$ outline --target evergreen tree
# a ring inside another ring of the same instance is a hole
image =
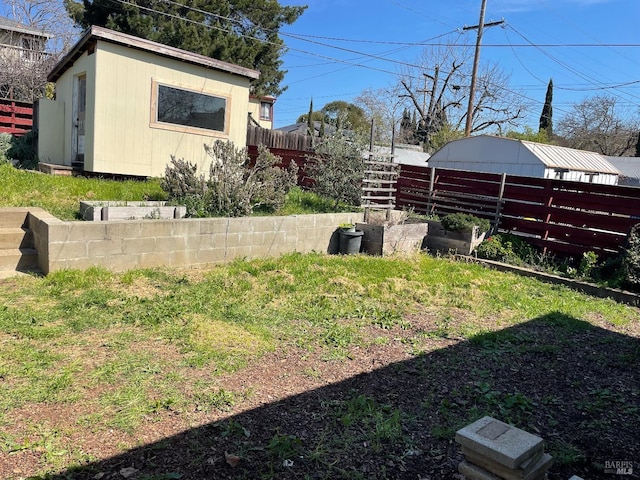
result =
[[[278,34],[281,26],[292,24],[305,10],[305,6],[281,6],[277,0],[175,0],[171,1],[139,0],[135,3],[115,2],[111,0],[64,0],[68,13],[78,25],[84,28],[94,25],[103,26],[111,29],[249,68],[260,70],[261,76],[252,86],[254,94],[279,96],[286,88],[280,86],[286,72],[281,69],[284,43]]]
[[[547,89],[545,97],[545,101],[539,123],[539,131],[547,131],[547,136],[550,138],[553,132],[552,112],[553,83],[551,78],[550,80]]]
[[[307,116],[307,133],[312,136],[315,136],[315,131],[313,117],[313,101],[311,98],[310,103],[309,112]]]

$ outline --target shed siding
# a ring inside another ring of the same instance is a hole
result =
[[[244,147],[246,140],[246,114],[248,110],[249,80],[243,77],[202,67],[99,40],[96,52],[96,77],[99,81],[95,86],[100,95],[95,97],[96,109],[95,125],[100,126],[94,131],[95,143],[93,163],[89,166],[85,159],[85,168],[98,172],[153,176],[161,176],[172,155],[196,163],[200,169],[208,168],[208,158],[203,149],[203,144],[210,144],[217,138],[230,140],[238,147]],[[226,134],[221,132],[187,133],[176,125],[176,131],[158,128],[151,126],[152,80],[200,92],[215,94],[226,97],[229,123]]]
[[[492,173],[545,178],[557,178],[557,170],[563,170],[563,179],[568,180],[616,185],[618,176],[617,170],[599,154],[500,137],[482,135],[451,141],[429,158],[429,167],[454,169]]]
[[[94,66],[95,57],[84,54],[71,66],[64,77],[60,78],[56,84],[55,97],[56,101],[61,103],[65,106],[61,109],[64,118],[59,119],[63,124],[64,138],[55,139],[55,141],[64,143],[63,152],[63,165],[71,166],[73,149],[72,142],[72,130],[75,119],[73,117],[73,102],[74,78],[80,74],[86,74],[87,82],[86,127],[86,133],[87,141],[85,145],[85,163],[91,162],[91,144],[89,132],[93,125],[94,106],[93,97],[90,92],[94,91],[93,84],[95,83]],[[51,144],[51,146],[43,145],[40,154],[47,156],[49,151],[59,151],[59,145]],[[40,123],[42,131],[43,124]]]

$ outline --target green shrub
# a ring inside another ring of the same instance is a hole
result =
[[[221,216],[235,217],[249,215],[258,207],[263,211],[276,211],[284,205],[287,193],[297,182],[297,166],[292,162],[288,169],[280,168],[281,159],[270,152],[263,146],[259,146],[259,153],[254,166],[249,166],[249,160],[245,149],[236,149],[233,143],[218,140],[210,147],[205,145],[205,150],[212,160],[207,180],[203,175],[197,175],[197,167],[189,162],[173,158],[165,170],[165,174],[161,181],[161,186],[168,194],[170,201],[183,204],[187,207],[187,215],[192,217]]]
[[[34,169],[38,166],[37,145],[37,133],[34,131],[29,131],[23,135],[12,137],[11,145],[6,154],[9,159],[12,159],[17,161],[20,168],[29,169]]]
[[[497,234],[488,238],[477,247],[476,252],[478,257],[520,266],[534,263],[536,258],[537,253],[534,247],[521,238],[511,234]]]
[[[594,251],[584,252],[578,267],[577,275],[582,278],[590,278],[595,270],[597,266],[598,262],[598,256]]]
[[[624,252],[622,264],[623,264],[625,280],[633,290],[640,289],[640,223],[633,226],[630,231],[627,240],[627,245]]]
[[[7,155],[7,153],[11,146],[12,135],[8,133],[0,133],[0,163],[4,163],[10,161]]]
[[[362,156],[363,146],[356,140],[346,136],[339,131],[333,135],[321,139],[315,147],[313,156],[308,157],[305,169],[308,176],[313,180],[312,191],[323,197],[333,198],[336,206],[341,202],[357,206],[361,203],[361,189],[364,172],[364,161]]]
[[[480,218],[470,214],[460,213],[446,214],[441,220],[442,225],[445,230],[459,232],[471,232],[474,226],[478,226],[480,232],[487,232],[490,228],[490,223],[488,219]]]

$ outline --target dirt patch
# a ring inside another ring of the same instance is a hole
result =
[[[135,430],[128,433],[106,427],[82,428],[83,417],[94,414],[81,403],[35,404],[14,411],[3,434],[14,442],[0,454],[0,479],[17,479],[43,472],[42,465],[58,454],[62,468],[51,470],[47,479],[152,479],[296,479],[300,478],[433,479],[456,478],[460,453],[453,439],[456,430],[487,414],[544,437],[546,449],[555,459],[548,479],[566,479],[575,474],[590,479],[611,479],[605,468],[607,461],[631,461],[640,473],[640,439],[636,430],[640,422],[640,326],[632,323],[620,328],[595,317],[592,324],[556,313],[503,329],[487,322],[484,333],[464,340],[451,333],[464,324],[464,315],[452,315],[448,326],[427,311],[406,317],[389,328],[372,325],[360,330],[361,341],[346,348],[306,348],[285,344],[240,371],[212,379],[210,388],[233,394],[233,401],[221,408],[199,409],[196,404],[178,411],[168,407],[144,416]],[[82,449],[81,465],[71,469],[63,460]],[[56,434],[48,445],[43,428]],[[193,377],[211,378],[194,368]]]

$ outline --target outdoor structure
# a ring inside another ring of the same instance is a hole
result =
[[[619,177],[618,185],[640,187],[640,157],[620,157],[608,156],[607,158],[611,164],[615,166],[621,173]]]
[[[21,135],[32,129],[33,102],[34,90],[38,90],[38,79],[46,77],[48,60],[45,48],[50,35],[38,29],[24,25],[4,17],[0,17],[0,133],[8,133],[14,135]]]
[[[246,145],[250,81],[259,78],[259,72],[239,66],[100,27],[93,26],[84,33],[78,43],[50,72],[48,80],[57,84],[55,101],[41,100],[39,107],[38,155],[41,163],[71,167],[86,172],[138,176],[161,176],[172,156],[195,163],[201,170],[207,168],[210,160],[202,146],[219,139],[232,141],[239,148]]]
[[[620,171],[608,161],[608,157],[597,153],[538,143],[488,135],[481,135],[452,141],[448,143],[430,157],[428,163],[430,167],[514,175],[612,185],[617,185]]]
[[[249,102],[249,110],[250,124],[267,129],[272,129],[274,120],[274,104],[277,98],[270,96],[259,97],[251,95]]]
[[[428,165],[429,155],[428,153],[424,152],[420,146],[399,144],[394,146],[393,162],[398,164],[420,166],[426,167]],[[376,157],[380,156],[385,157],[391,157],[391,147],[385,146],[374,146],[373,152]]]

